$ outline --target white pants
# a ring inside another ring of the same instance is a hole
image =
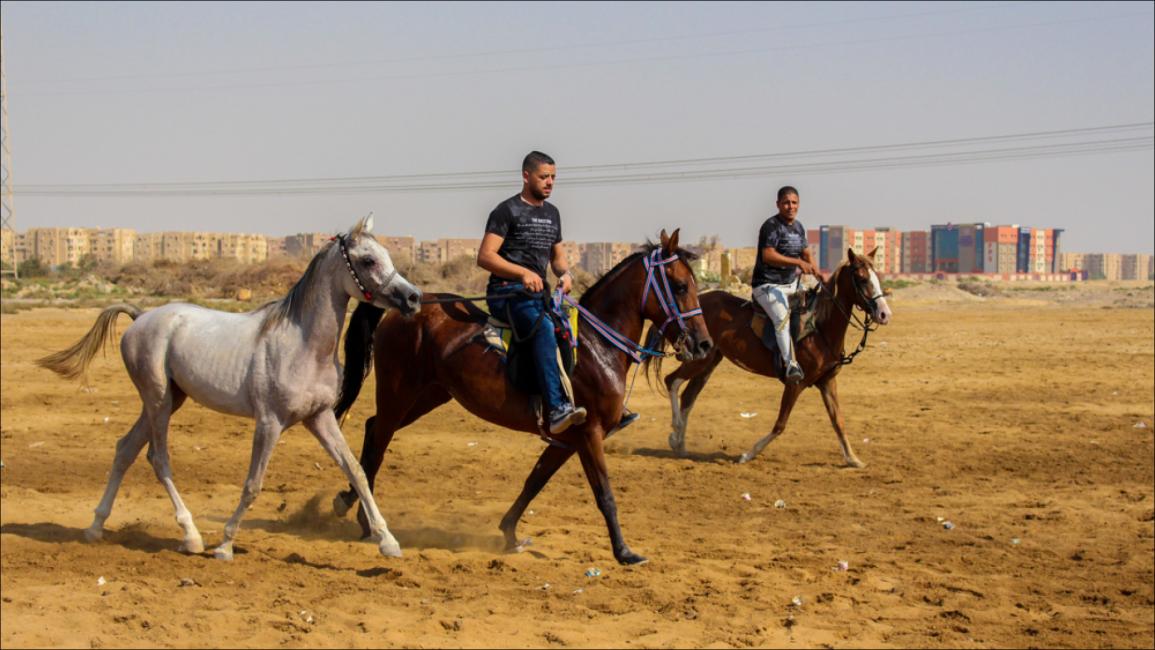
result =
[[[780,285],[770,284],[764,284],[753,289],[753,298],[769,317],[775,329],[775,336],[784,361],[787,367],[792,363],[793,355],[792,343],[789,324],[790,320],[789,302],[790,296],[797,292],[801,282],[797,279],[789,283]]]

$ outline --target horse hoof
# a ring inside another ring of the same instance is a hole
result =
[[[337,518],[344,518],[351,508],[351,504],[346,503],[341,493],[339,493],[334,497],[333,504],[333,511]]]
[[[751,458],[748,452],[743,452],[739,457],[736,462],[739,464],[744,464],[748,462]]]
[[[233,548],[222,546],[214,549],[214,557],[219,560],[228,561],[232,561],[234,558]]]
[[[623,565],[638,565],[647,563],[648,559],[630,551],[627,551],[617,558],[618,562]]]
[[[382,556],[392,558],[397,558],[402,557],[402,551],[399,544],[396,540],[391,539],[387,540],[383,540],[377,545]]]
[[[847,461],[847,466],[851,468],[855,468],[859,469],[864,468],[868,465],[866,463],[856,458]]]
[[[94,528],[90,527],[84,531],[85,540],[90,543],[96,543],[102,541],[103,537],[103,532],[102,528]]]
[[[203,541],[200,537],[194,539],[186,540],[182,543],[178,550],[183,553],[193,555],[199,555],[205,551]]]

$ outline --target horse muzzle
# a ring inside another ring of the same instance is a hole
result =
[[[415,287],[398,287],[389,292],[387,299],[391,306],[395,307],[404,316],[408,317],[416,314],[420,311],[421,307],[422,292]]]

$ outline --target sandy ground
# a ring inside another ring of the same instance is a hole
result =
[[[1155,314],[1150,283],[1071,291],[1013,291],[983,300],[952,288],[912,287],[893,296],[894,323],[871,337],[871,346],[841,375],[840,390],[855,449],[867,468],[845,469],[817,391],[804,393],[785,435],[749,465],[731,462],[772,426],[780,387],[725,362],[691,415],[686,460],[668,453],[668,402],[640,381],[631,404],[644,417],[607,443],[625,539],[651,562],[627,569],[614,564],[604,526],[576,460],[563,468],[526,514],[518,534],[533,538],[527,552],[503,555],[497,525],[542,448],[536,438],[496,428],[450,404],[397,435],[377,485],[377,500],[406,555],[386,560],[359,537],[355,520],[333,518],[328,503],[346,482],[303,427],[288,430],[272,461],[264,492],[249,512],[233,563],[175,552],[180,538],[170,503],[143,456],[129,473],[101,544],[87,544],[81,538],[103,489],[116,442],[136,417],[140,404],[115,350],[93,363],[89,391],[33,366],[32,359],[69,345],[91,326],[97,310],[40,309],[2,316],[0,527],[0,643],[6,647],[311,647],[428,646],[1151,647],[1155,642],[1152,413],[1155,408]],[[177,485],[211,546],[237,503],[250,452],[251,423],[189,404],[174,417],[171,440]],[[352,448],[360,450],[362,422],[373,408],[368,390],[346,429]]]

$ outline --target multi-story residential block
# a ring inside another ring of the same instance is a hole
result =
[[[824,271],[831,271],[846,260],[846,250],[853,248],[858,238],[858,233],[845,226],[838,226],[824,225],[819,227],[819,268]]]
[[[270,236],[266,238],[266,246],[268,253],[268,258],[272,259],[280,257],[287,257],[288,255],[286,247],[286,237],[274,237]]]
[[[481,239],[471,238],[444,238],[438,240],[437,243],[442,249],[441,258],[444,261],[450,261],[461,257],[476,258],[480,247]]]
[[[1120,279],[1125,280],[1145,280],[1151,277],[1149,270],[1151,263],[1152,256],[1145,254],[1123,254],[1120,260]]]
[[[586,244],[581,265],[586,271],[596,275],[604,274],[629,255],[635,247],[633,244],[618,242],[597,242]]]
[[[333,238],[332,234],[320,232],[313,232],[309,233],[299,233],[285,238],[285,251],[288,256],[298,258],[311,259]]]
[[[908,231],[902,233],[900,273],[929,273],[932,269],[929,246],[930,236],[929,231]]]
[[[873,262],[878,271],[885,274],[892,274],[901,272],[902,251],[902,232],[888,227],[881,227],[874,230],[872,238],[864,238],[864,252],[868,253],[872,249],[876,250]]]
[[[417,246],[417,262],[424,264],[442,264],[448,260],[444,257],[445,249],[441,247],[437,241],[420,241]]]
[[[1018,226],[997,226],[984,229],[984,253],[983,268],[986,273],[1016,274],[1019,230]]]
[[[1119,254],[1105,253],[1093,253],[1084,255],[1088,279],[1094,279],[1117,280],[1121,279],[1122,271],[1122,256]]]
[[[413,263],[417,257],[417,242],[412,236],[376,236],[376,238],[388,251],[393,262],[396,267],[401,268],[407,267]]]
[[[1086,269],[1084,260],[1085,256],[1083,253],[1062,253],[1060,256],[1057,271],[1062,272],[1083,271]]]

